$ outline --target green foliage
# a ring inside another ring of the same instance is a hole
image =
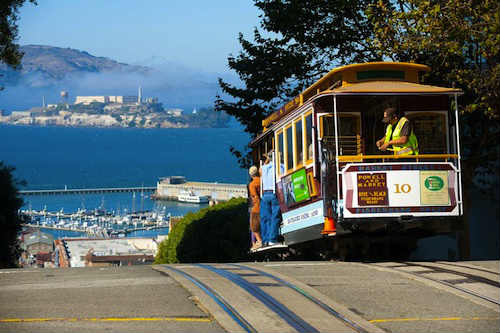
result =
[[[498,158],[500,151],[498,144],[500,128],[500,6],[497,0],[472,1],[466,0],[452,0],[430,1],[407,0],[398,2],[398,7],[388,3],[380,2],[367,10],[368,16],[374,27],[374,35],[370,42],[377,47],[379,56],[397,61],[407,61],[428,64],[433,71],[423,79],[429,84],[460,87],[465,93],[459,100],[459,107],[462,114],[462,150],[465,163],[463,172],[466,184],[476,181],[482,182],[483,188],[493,189],[498,186],[499,178],[498,171],[500,166]]]
[[[17,24],[19,7],[20,9],[27,0],[2,0],[0,3],[0,63],[3,63],[14,69],[20,69],[21,61],[23,54],[19,49],[19,45],[15,43],[18,36],[18,28]],[[32,3],[36,5],[36,0],[28,0]],[[0,91],[4,88],[0,86]]]
[[[500,12],[498,0],[471,1],[467,0],[440,0],[432,1],[410,0],[397,1],[379,0],[254,0],[255,5],[262,11],[260,27],[254,30],[253,41],[246,39],[240,33],[239,40],[242,50],[237,56],[229,55],[227,64],[239,76],[242,86],[236,86],[218,79],[222,92],[230,98],[217,95],[216,111],[224,111],[233,116],[245,127],[245,131],[255,137],[261,129],[262,120],[332,68],[342,64],[381,60],[406,61],[429,65],[433,71],[423,79],[428,84],[459,87],[465,92],[459,101],[462,117],[462,151],[467,163],[465,172],[470,180],[480,173],[490,188],[494,188],[498,182],[499,159],[500,149],[497,144],[500,134],[499,114],[500,94]],[[231,146],[231,151],[238,159],[242,167],[248,167],[249,153],[240,151]]]
[[[261,129],[262,120],[331,69],[334,65],[380,59],[366,40],[372,33],[371,26],[363,10],[376,0],[254,0],[255,4],[262,12],[260,25],[261,29],[255,28],[252,43],[240,33],[239,40],[242,50],[237,56],[229,55],[228,65],[239,77],[244,86],[240,87],[218,80],[223,93],[231,97],[226,99],[218,94],[215,105],[217,111],[224,111],[233,116],[245,127],[245,131],[255,137]],[[239,158],[241,167],[247,167],[248,158],[232,147],[231,151]]]
[[[18,210],[22,207],[23,201],[19,194],[16,186],[22,184],[14,179],[12,173],[14,168],[7,166],[0,162],[0,242],[0,268],[16,267],[20,251],[17,237],[21,230],[21,219],[18,214]]]
[[[246,260],[250,241],[249,237],[248,208],[246,198],[236,198],[229,201],[205,208],[197,212],[188,214],[169,231],[168,238],[160,244],[155,263],[222,262]]]
[[[210,127],[215,128],[222,128],[227,127],[227,122],[229,121],[229,117],[226,113],[222,112],[215,112],[213,108],[201,108],[195,113],[186,113],[181,116],[177,121],[181,121],[183,123],[189,124],[190,127],[195,127],[206,128]]]
[[[23,54],[19,49],[19,45],[15,43],[18,36],[18,28],[17,24],[19,7],[20,9],[27,0],[2,0],[0,7],[0,61],[15,69],[17,69],[20,65]],[[36,0],[29,0],[31,3],[36,4]]]

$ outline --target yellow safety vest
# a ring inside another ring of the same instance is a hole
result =
[[[393,145],[394,155],[418,155],[419,153],[418,145],[418,141],[412,129],[409,137],[407,142],[403,145]],[[385,138],[385,144],[391,140],[391,135],[393,140],[396,140],[400,138],[400,133],[403,126],[409,119],[402,117],[398,122],[393,132],[392,123],[387,126]]]

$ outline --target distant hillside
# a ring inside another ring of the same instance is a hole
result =
[[[18,81],[21,77],[36,74],[41,75],[43,78],[51,80],[60,80],[71,74],[84,73],[99,73],[108,72],[147,73],[150,69],[140,66],[134,66],[122,63],[103,57],[95,57],[87,52],[69,48],[63,48],[39,45],[27,45],[20,48],[24,55],[22,62],[22,69],[16,72],[8,68],[5,64],[0,64],[0,73],[5,75],[7,85],[18,82],[11,82],[14,80]]]
[[[34,106],[41,106],[42,102],[51,103],[61,102],[60,93],[63,90],[69,93],[69,102],[73,103],[77,95],[137,95],[138,87],[142,87],[144,97],[156,97],[168,108],[175,108],[179,107],[187,110],[213,105],[213,101],[218,90],[217,78],[220,74],[205,72],[202,67],[198,69],[188,67],[179,63],[172,62],[163,57],[151,57],[159,61],[140,65],[130,65],[107,58],[94,56],[85,51],[67,48],[37,45],[25,45],[20,48],[24,55],[22,62],[22,68],[16,72],[0,62],[0,87],[6,88],[0,92],[0,109],[10,111],[28,109]]]

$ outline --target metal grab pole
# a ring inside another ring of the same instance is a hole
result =
[[[457,151],[458,169],[458,184],[459,190],[458,188],[459,196],[459,215],[463,214],[462,190],[462,182],[461,177],[462,179],[461,161],[460,140],[459,135],[460,133],[458,117],[458,95],[459,94],[455,93],[455,120],[456,132],[455,130],[457,147],[456,146]]]
[[[336,211],[337,209],[339,204],[340,198],[340,191],[339,170],[339,160],[338,133],[337,112],[336,95],[334,95],[334,116],[335,136],[335,146],[336,152],[335,156],[336,168],[337,191],[337,197],[336,204],[337,204]]]

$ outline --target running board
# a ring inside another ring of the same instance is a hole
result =
[[[273,244],[275,245],[264,246],[256,249],[250,250],[251,253],[264,252],[264,251],[275,250],[284,249],[288,249],[288,245],[282,244]]]

